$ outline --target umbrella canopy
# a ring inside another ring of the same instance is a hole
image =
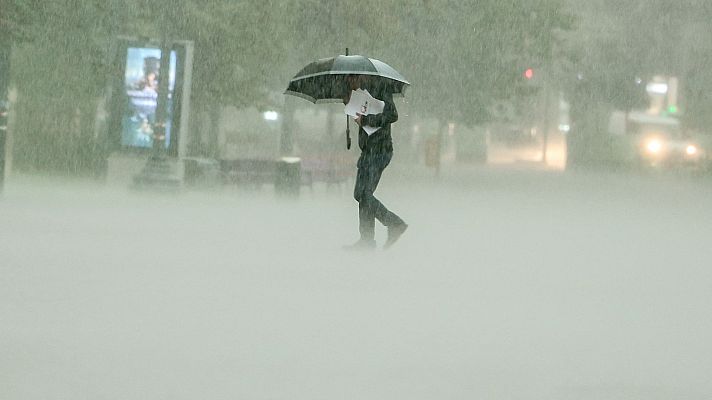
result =
[[[395,95],[403,95],[406,88],[410,83],[395,69],[382,61],[359,55],[340,55],[335,57],[321,59],[309,64],[292,78],[285,93],[301,97],[314,103],[342,101],[350,90],[345,80],[348,75],[367,75],[376,77],[377,85],[385,85],[388,90]]]

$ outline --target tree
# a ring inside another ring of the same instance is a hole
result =
[[[420,112],[446,119],[456,119],[471,125],[481,124],[490,120],[491,105],[498,100],[507,101],[516,97],[525,83],[520,77],[526,66],[541,65],[549,53],[553,40],[554,30],[569,29],[571,17],[563,12],[560,1],[548,1],[522,2],[511,0],[502,2],[493,0],[452,2],[443,0],[422,1],[422,7],[413,8],[402,16],[403,39],[396,54],[413,66],[411,73],[413,83],[413,104]]]
[[[279,64],[281,53],[280,36],[271,14],[275,4],[271,2],[194,1],[96,0],[61,0],[54,2],[10,2],[12,7],[3,7],[3,38],[7,31],[27,39],[16,54],[13,71],[13,81],[17,83],[21,98],[18,105],[19,129],[23,131],[18,135],[16,165],[21,168],[69,172],[73,173],[90,172],[94,168],[97,149],[93,126],[96,108],[109,75],[116,73],[116,67],[110,64],[109,50],[116,35],[128,33],[143,37],[195,40],[195,50],[193,103],[198,111],[218,110],[225,105],[267,104],[270,100],[266,88],[269,75],[264,74],[263,65]],[[37,110],[43,110],[39,119]]]
[[[9,17],[16,50],[13,56],[12,80],[18,89],[19,96],[15,112],[17,116],[15,150],[16,167],[24,168],[76,172],[91,168],[93,145],[93,127],[96,104],[104,80],[100,78],[103,63],[105,30],[99,17],[104,4],[98,1],[71,1],[61,2],[19,1],[14,3]]]
[[[116,72],[105,62],[114,35],[130,33],[139,36],[159,38],[163,35],[195,41],[192,102],[195,116],[205,116],[214,123],[222,106],[280,107],[280,94],[291,75],[313,59],[341,54],[347,46],[353,52],[384,60],[401,71],[414,84],[408,93],[409,109],[421,115],[476,125],[491,120],[490,107],[496,101],[510,101],[522,96],[521,67],[530,63],[541,63],[549,58],[557,31],[569,29],[571,17],[563,10],[561,0],[536,0],[531,2],[486,0],[474,1],[421,0],[416,3],[405,0],[384,1],[370,0],[336,5],[326,0],[244,1],[212,0],[156,0],[98,1],[63,0],[24,2],[32,12],[29,17],[17,12],[13,20],[19,31],[34,37],[33,43],[21,46],[13,76],[21,89],[26,134],[20,146],[25,165],[72,171],[89,167],[83,162],[77,162],[76,147],[91,138],[93,115],[107,75]],[[199,143],[193,148],[205,154],[215,154],[215,137],[206,146]],[[33,120],[33,110],[44,108],[47,122]],[[66,100],[81,95],[81,103]],[[214,125],[209,134],[214,135],[217,130]]]

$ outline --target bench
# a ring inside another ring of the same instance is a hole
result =
[[[346,182],[352,175],[354,170],[354,166],[347,162],[333,157],[327,158],[323,156],[318,158],[306,158],[302,160],[302,167],[303,183],[311,187],[313,183],[320,182],[329,185],[340,185]]]
[[[260,188],[263,184],[276,184],[280,160],[260,159],[241,159],[227,160],[223,159],[219,161],[221,173],[226,184],[232,184],[254,188]],[[330,185],[340,185],[344,183],[353,175],[354,167],[349,161],[334,157],[309,157],[300,160],[299,174],[300,185],[312,188],[314,183],[321,182]]]
[[[258,188],[265,184],[275,184],[278,160],[260,159],[244,159],[224,160],[219,160],[221,170],[225,183]]]

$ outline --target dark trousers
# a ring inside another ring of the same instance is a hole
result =
[[[394,213],[388,210],[374,195],[374,193],[380,180],[382,173],[391,161],[392,156],[392,152],[382,153],[377,153],[363,152],[360,157],[357,164],[358,170],[355,184],[354,195],[355,200],[359,203],[359,229],[362,240],[373,240],[375,237],[375,220],[378,219],[383,225],[388,226],[398,225],[405,222]]]

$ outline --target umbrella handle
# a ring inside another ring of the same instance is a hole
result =
[[[350,150],[351,144],[350,132],[349,123],[349,117],[347,114],[346,119],[346,138],[347,150]]]

